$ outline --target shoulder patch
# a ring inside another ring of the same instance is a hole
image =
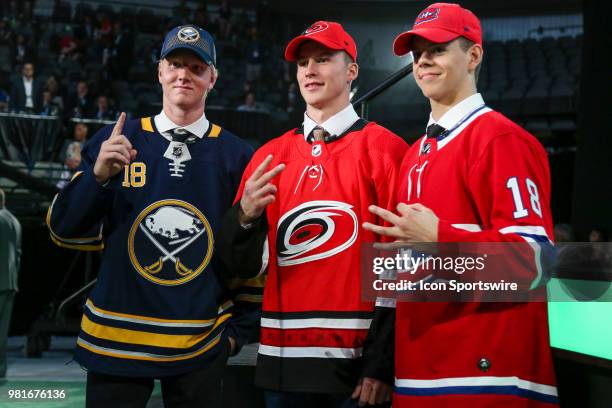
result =
[[[150,132],[154,132],[154,130],[152,124],[151,117],[141,118],[141,126],[144,131]]]
[[[208,135],[208,137],[213,138],[217,138],[221,132],[221,127],[215,124],[210,123],[212,124],[211,129]]]

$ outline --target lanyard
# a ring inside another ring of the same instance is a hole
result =
[[[486,107],[486,106],[487,105],[483,104],[478,107],[463,117],[455,126],[448,130],[446,130],[439,135],[436,139],[438,142],[442,140],[448,136],[457,129],[475,114]]]

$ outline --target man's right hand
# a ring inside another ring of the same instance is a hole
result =
[[[273,155],[268,155],[264,161],[257,167],[249,179],[246,181],[244,191],[240,201],[239,221],[242,225],[252,223],[258,219],[269,204],[275,201],[275,195],[277,191],[277,187],[270,181],[286,168],[284,164],[279,164],[271,170],[265,172],[273,159]]]
[[[129,164],[135,157],[137,152],[125,135],[122,134],[125,121],[126,115],[123,111],[117,121],[109,138],[102,143],[98,156],[95,163],[93,172],[96,180],[99,184],[104,184],[112,177],[119,173],[125,165]]]

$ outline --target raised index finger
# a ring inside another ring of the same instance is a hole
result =
[[[119,117],[114,127],[110,137],[113,138],[118,136],[122,134],[126,116],[125,112],[122,112]]]

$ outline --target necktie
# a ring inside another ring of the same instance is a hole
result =
[[[430,138],[436,138],[440,136],[446,129],[439,125],[434,123],[434,124],[428,126],[426,130],[427,137]]]
[[[191,143],[195,140],[194,139],[190,137],[193,136],[190,132],[184,129],[180,128],[176,128],[168,132],[172,137],[172,141],[176,142],[187,143]]]
[[[320,141],[325,142],[327,137],[329,136],[329,134],[326,130],[321,127],[317,126],[312,130],[310,136],[309,134],[308,140],[311,144],[314,141]]]

